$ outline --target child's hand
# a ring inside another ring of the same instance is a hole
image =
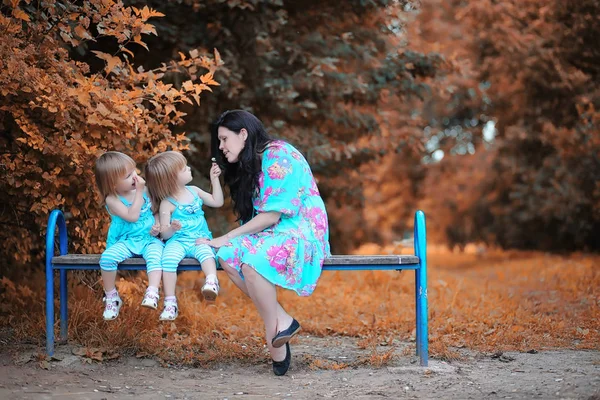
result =
[[[160,232],[160,224],[154,224],[151,229],[150,234],[153,236],[157,236]]]
[[[180,221],[178,220],[173,220],[171,223],[171,227],[173,231],[177,231],[181,229],[182,226]]]
[[[136,176],[132,179],[134,179],[135,185],[136,190],[143,190],[145,187],[146,182],[145,181],[142,177],[138,176]]]
[[[218,179],[222,172],[219,166],[214,162],[213,161],[210,171],[210,176],[211,180],[213,180]]]

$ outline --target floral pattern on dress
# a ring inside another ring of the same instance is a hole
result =
[[[273,284],[296,291],[300,296],[308,296],[313,292],[321,273],[324,259],[330,255],[329,233],[327,213],[308,163],[299,151],[285,141],[273,141],[263,153],[262,170],[258,180],[259,188],[253,202],[256,213],[277,211],[281,213],[280,222],[258,233],[240,236],[232,240],[230,244],[219,249],[217,256],[236,269],[243,278],[242,264],[246,264],[255,270]]]

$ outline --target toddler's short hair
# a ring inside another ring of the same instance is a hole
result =
[[[104,200],[108,195],[116,195],[116,185],[119,179],[123,178],[128,171],[129,168],[136,168],[136,163],[132,158],[122,153],[114,151],[110,151],[101,155],[97,160],[95,164],[95,177],[98,188]]]

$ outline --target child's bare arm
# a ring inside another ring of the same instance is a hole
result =
[[[222,188],[220,184],[219,176],[221,175],[221,169],[216,163],[213,157],[213,162],[210,171],[210,177],[212,189],[212,193],[208,193],[196,187],[193,187],[196,191],[205,204],[211,207],[218,208],[224,205],[224,198]]]
[[[141,208],[143,204],[143,191],[139,190],[136,190],[136,194],[133,202],[130,207],[125,206],[116,196],[111,195],[107,196],[106,200],[106,204],[111,214],[118,216],[123,219],[129,222],[135,222],[139,219],[140,215]]]
[[[158,236],[160,232],[160,225],[159,218],[159,214],[153,214],[154,219],[154,223],[151,229],[150,234],[153,236]]]
[[[160,230],[161,236],[165,241],[172,237],[175,232],[181,228],[180,222],[176,220],[171,221],[171,215],[174,210],[174,205],[167,200],[163,200],[160,205],[159,212]]]
[[[222,189],[220,185],[217,180],[216,186],[213,186],[213,194],[209,193],[197,187],[193,186],[192,188],[197,192],[198,196],[202,199],[203,203],[210,207],[217,208],[223,206],[224,202],[223,194]]]

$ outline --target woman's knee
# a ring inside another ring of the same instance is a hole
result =
[[[241,271],[243,275],[246,280],[252,282],[256,280],[256,279],[259,275],[257,271],[253,268],[247,264],[242,264],[241,267]]]

